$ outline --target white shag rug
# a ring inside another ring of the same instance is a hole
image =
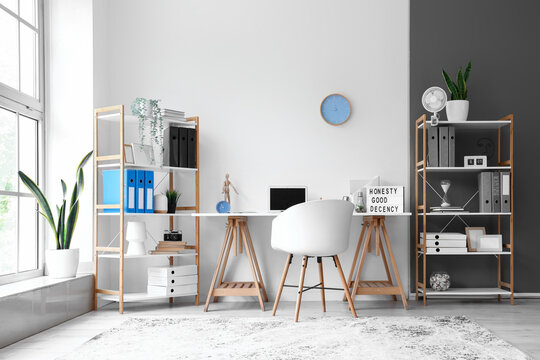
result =
[[[124,322],[120,327],[109,330],[95,337],[62,359],[71,360],[104,359],[148,359],[161,360],[184,359],[402,359],[476,359],[530,359],[527,355],[467,318],[458,316],[430,317],[362,317],[355,319],[351,317],[323,317],[303,318],[301,322],[295,324],[291,318],[234,318],[214,316],[189,316],[184,317],[152,318],[132,318]]]

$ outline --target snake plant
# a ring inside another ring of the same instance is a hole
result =
[[[454,83],[445,71],[444,68],[442,71],[443,77],[446,83],[451,94],[451,100],[466,100],[468,93],[466,85],[469,75],[471,68],[471,62],[469,62],[467,68],[463,74],[461,66],[458,71],[457,78],[457,83]]]
[[[69,249],[77,220],[79,211],[79,197],[84,187],[84,177],[83,168],[93,154],[91,150],[81,161],[76,170],[76,180],[69,204],[66,199],[67,187],[65,181],[61,180],[63,196],[61,206],[56,205],[58,214],[56,222],[47,199],[36,183],[20,170],[18,173],[22,182],[31,192],[37,201],[41,210],[40,213],[48,222],[55,236],[57,249]]]

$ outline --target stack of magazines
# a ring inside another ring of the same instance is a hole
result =
[[[186,112],[169,109],[162,109],[161,114],[162,112],[162,118],[165,120],[182,121],[186,121],[185,117],[185,113]]]

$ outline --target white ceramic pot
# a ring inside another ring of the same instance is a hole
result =
[[[75,277],[76,275],[79,262],[79,249],[63,249],[59,250],[46,250],[46,262],[48,270],[48,275],[53,278],[66,278]]]
[[[154,212],[159,213],[167,213],[168,207],[168,201],[166,196],[162,194],[156,194],[154,197]]]
[[[462,122],[467,121],[468,114],[469,108],[469,100],[449,100],[446,105],[446,110],[448,121]]]

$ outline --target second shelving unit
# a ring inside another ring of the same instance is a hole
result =
[[[497,163],[492,166],[480,168],[458,167],[429,167],[427,160],[427,132],[429,127],[433,126],[430,121],[426,121],[426,114],[416,120],[415,139],[415,270],[416,279],[415,286],[417,300],[422,297],[425,306],[429,297],[470,297],[497,296],[499,300],[504,296],[510,298],[510,303],[514,305],[514,265],[513,172],[513,115],[509,115],[499,120],[454,122],[442,121],[436,126],[453,126],[464,132],[497,130]],[[510,212],[498,213],[476,212],[429,212],[428,201],[428,188],[434,190],[428,182],[429,173],[451,173],[459,175],[489,171],[495,172],[506,171],[510,172]],[[449,218],[448,225],[453,219],[457,218],[466,223],[463,219],[469,217],[477,219],[496,217],[498,234],[502,234],[503,220],[507,222],[508,233],[503,238],[503,251],[487,252],[470,252],[458,254],[427,253],[427,242],[420,243],[420,234],[423,233],[423,239],[427,234],[428,222],[438,218]],[[451,288],[446,291],[436,291],[429,288],[427,270],[429,259],[435,259],[441,256],[448,257],[471,256],[495,256],[497,260],[497,283],[495,288]],[[501,156],[502,148],[502,132],[503,128],[508,128],[509,141],[507,148],[509,155],[508,160],[502,160]],[[508,281],[503,280],[503,261],[508,264]]]

